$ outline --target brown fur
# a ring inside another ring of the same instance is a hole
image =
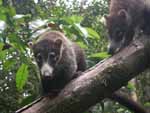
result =
[[[65,35],[61,33],[56,31],[48,31],[40,36],[38,41],[33,45],[33,49],[36,60],[37,59],[38,59],[37,56],[40,52],[41,54],[44,62],[45,58],[47,62],[47,60],[48,59],[49,61],[49,63],[54,69],[52,78],[44,77],[41,73],[41,77],[43,88],[43,93],[46,94],[51,92],[55,92],[57,89],[57,93],[75,76],[78,71],[84,71],[86,68],[86,66],[84,52],[79,46],[72,42],[64,36]],[[51,60],[54,58],[48,58],[47,57],[52,51],[56,53],[54,57],[58,60],[56,61]],[[42,66],[42,63],[38,62],[38,60],[37,61],[37,63],[39,67],[39,70]]]
[[[132,41],[134,34],[137,29],[140,30],[142,29],[143,30],[147,32],[147,30],[146,26],[150,27],[149,26],[150,24],[149,25],[145,25],[149,23],[150,23],[149,21],[148,21],[150,17],[150,12],[149,10],[150,4],[148,5],[147,5],[150,1],[146,0],[111,0],[109,10],[109,14],[110,15],[106,16],[106,26],[108,30],[110,44],[109,47],[109,53],[112,54],[116,53],[118,51],[126,46]]]

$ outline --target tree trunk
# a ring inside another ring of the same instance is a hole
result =
[[[61,92],[56,98],[52,99],[51,100],[48,96],[41,99],[41,100],[25,109],[17,112],[15,113],[82,113],[88,109],[89,107],[94,105],[105,98],[111,96],[113,92],[117,91],[118,89],[127,84],[127,82],[142,72],[147,68],[148,68],[150,60],[150,39],[148,39],[149,36],[142,35],[139,40],[134,40],[134,42],[120,52],[102,62],[99,63],[93,67],[84,72],[81,76],[70,82]]]

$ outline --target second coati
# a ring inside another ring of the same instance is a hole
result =
[[[41,79],[43,90],[43,94],[51,93],[57,93],[72,79],[77,75],[78,71],[84,71],[86,68],[86,64],[84,52],[78,45],[70,41],[63,33],[55,31],[47,31],[47,32],[42,34],[37,41],[32,47],[36,61],[40,70]]]
[[[108,32],[109,45],[108,46],[108,53],[113,54],[114,54],[120,50],[128,45],[132,40],[136,31],[142,31],[147,34],[150,34],[150,0],[110,0],[109,12],[108,16],[105,16],[106,21],[106,25]]]

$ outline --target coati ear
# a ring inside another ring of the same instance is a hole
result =
[[[109,15],[104,15],[105,20],[108,20],[109,19]]]
[[[107,19],[106,21],[107,16],[106,18],[105,15],[100,19],[100,21],[105,27],[107,24]]]
[[[127,11],[123,9],[122,9],[118,12],[118,16],[119,16],[125,19],[127,18]]]
[[[61,39],[57,39],[56,41],[55,39],[55,47],[57,48],[61,48],[62,44],[62,40]]]
[[[31,49],[33,49],[33,41],[32,43],[31,41],[27,43],[28,47]]]

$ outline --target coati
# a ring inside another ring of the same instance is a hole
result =
[[[63,33],[55,31],[47,31],[41,35],[35,44],[33,44],[32,49],[37,63],[40,70],[41,79],[43,90],[43,94],[47,94],[52,92],[57,94],[68,82],[76,76],[79,71],[81,72],[85,70],[86,68],[86,64],[84,52],[78,45],[70,41]]]
[[[122,49],[128,45],[133,39],[134,35],[136,31],[140,32],[141,31],[145,33],[146,34],[150,34],[150,0],[110,0],[109,12],[109,16],[105,16],[106,23],[106,27],[108,31],[108,35],[109,42],[108,49],[108,53],[113,55],[114,54]],[[131,99],[129,99],[121,94],[115,93],[111,96],[113,97],[111,98],[117,101],[123,105],[126,106],[133,111],[140,113],[146,113],[145,109],[140,105],[136,102],[135,102]]]
[[[109,36],[108,36],[110,44],[108,46],[108,53],[113,54],[117,52],[128,45],[132,40],[136,30],[143,30],[143,32],[150,33],[149,30],[150,32],[150,0],[110,0],[109,12],[109,16],[105,16],[106,22],[106,27],[108,31]]]

